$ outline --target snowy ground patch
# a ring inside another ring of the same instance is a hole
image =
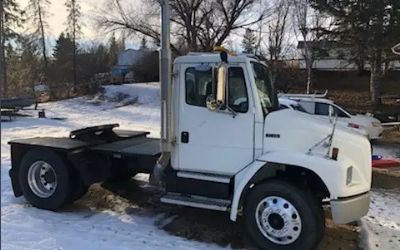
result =
[[[1,134],[1,249],[142,249],[220,249],[217,245],[204,243],[170,235],[155,224],[158,217],[141,216],[134,214],[119,213],[109,210],[98,211],[88,208],[71,211],[52,212],[34,208],[27,203],[23,197],[17,198],[13,195],[8,171],[10,167],[10,151],[7,142],[13,139],[41,136],[67,136],[70,130],[100,124],[119,123],[121,128],[126,129],[150,131],[153,137],[159,137],[159,121],[160,117],[159,104],[159,94],[157,84],[129,84],[131,85],[111,86],[104,87],[107,98],[94,102],[93,98],[83,97],[38,105],[46,110],[47,119],[38,119],[36,112],[30,110],[31,117],[20,117],[13,121],[2,123]],[[115,108],[119,104],[112,101],[113,96],[120,95],[117,93],[125,93],[129,99],[137,99],[138,105],[132,105]],[[163,223],[168,223],[171,219]]]
[[[400,209],[399,211],[400,203],[400,190],[374,190],[372,193],[370,208],[368,215],[361,220],[362,226],[361,236],[363,240],[361,245],[365,249],[375,249],[396,250],[400,249]]]
[[[37,209],[30,206],[23,197],[15,198],[12,192],[8,171],[10,167],[10,151],[7,142],[13,139],[41,136],[67,136],[71,130],[100,124],[119,123],[122,129],[151,131],[150,137],[159,137],[160,124],[160,99],[158,82],[148,84],[133,84],[106,86],[103,93],[93,97],[82,97],[38,105],[46,110],[47,119],[38,119],[36,111],[26,111],[33,117],[20,117],[13,121],[2,123],[1,134],[1,249],[144,249],[222,249],[219,246],[171,235],[162,229],[185,217],[174,213],[161,213],[155,216],[127,212],[122,208],[127,205],[121,198],[121,209],[97,209],[90,206],[63,211],[56,213]],[[400,249],[400,215],[398,209],[400,204],[398,191],[373,190],[372,195],[372,203],[368,217],[362,220],[364,248],[368,248],[391,249]],[[204,223],[195,233],[206,231],[213,235],[221,234],[221,238],[225,238],[224,231],[233,231],[223,242],[231,242],[243,236],[245,232],[235,229],[228,219],[216,220],[223,215],[185,209],[186,216],[192,218],[186,226],[192,228],[202,220],[216,221],[224,229],[210,230],[210,224]],[[377,153],[384,155],[398,155],[393,150],[374,145]],[[344,240],[336,234],[332,234],[327,242],[322,246],[330,246]],[[248,246],[238,242],[239,248],[245,248]],[[119,200],[117,196],[112,200]],[[129,210],[136,211],[135,207]]]

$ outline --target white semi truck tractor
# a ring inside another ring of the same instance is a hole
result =
[[[23,195],[33,206],[44,209],[55,210],[82,197],[91,184],[121,177],[129,178],[138,173],[150,173],[152,182],[162,186],[165,193],[160,202],[206,209],[226,211],[234,222],[242,215],[248,234],[259,247],[265,249],[315,249],[324,234],[325,222],[323,206],[329,206],[333,221],[337,223],[347,223],[355,221],[367,214],[370,200],[371,174],[371,149],[369,141],[364,137],[342,127],[336,127],[334,117],[330,122],[317,119],[307,114],[292,110],[279,110],[277,95],[269,78],[268,67],[255,58],[247,55],[229,55],[224,51],[216,53],[192,53],[176,58],[171,69],[169,46],[169,7],[167,0],[161,1],[162,11],[161,94],[161,140],[147,137],[148,132],[120,130],[115,129],[117,124],[95,126],[72,131],[68,138],[41,137],[11,141],[12,166],[10,175],[15,196]]]

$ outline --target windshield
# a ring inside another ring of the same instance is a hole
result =
[[[301,105],[297,104],[292,104],[291,107],[295,110],[303,112],[307,112],[306,111]]]
[[[278,100],[272,83],[270,80],[268,70],[265,66],[259,63],[253,62],[252,63],[252,67],[258,94],[260,99],[261,105],[265,114],[272,111],[277,110],[279,106]]]

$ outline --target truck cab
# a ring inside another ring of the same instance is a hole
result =
[[[348,223],[359,219],[368,212],[370,198],[369,193],[371,185],[371,149],[368,139],[336,125],[336,121],[321,120],[305,113],[287,109],[280,110],[277,96],[265,65],[254,57],[246,55],[229,55],[225,53],[191,53],[176,59],[173,65],[171,85],[170,125],[162,114],[161,126],[162,134],[168,129],[171,133],[170,157],[157,159],[163,150],[164,137],[159,141],[147,137],[147,132],[113,130],[115,125],[87,128],[71,132],[70,138],[36,138],[11,141],[12,167],[10,174],[15,195],[23,195],[35,206],[46,209],[54,210],[82,196],[90,184],[107,180],[122,172],[128,178],[139,172],[156,174],[161,159],[167,159],[161,173],[165,194],[160,201],[167,203],[229,212],[231,221],[236,221],[238,216],[243,216],[245,226],[249,235],[259,247],[267,249],[314,249],[322,238],[325,226],[323,205],[329,205],[333,220],[337,223]],[[162,99],[161,109],[166,111],[166,104]]]
[[[236,220],[238,214],[253,217],[247,213],[262,214],[258,221],[266,220],[264,224],[255,220],[260,233],[253,232],[253,238],[262,246],[293,245],[301,235],[292,229],[299,223],[295,218],[297,212],[285,214],[285,205],[289,206],[291,212],[296,211],[294,203],[290,203],[285,198],[274,200],[252,198],[252,192],[261,193],[276,189],[300,189],[311,194],[309,204],[317,203],[319,208],[313,213],[321,216],[322,201],[331,206],[333,220],[338,223],[345,223],[356,220],[367,213],[369,204],[369,191],[371,184],[371,154],[369,141],[364,137],[340,126],[336,126],[336,121],[321,120],[306,113],[289,110],[280,110],[277,96],[266,66],[255,58],[247,55],[228,56],[224,70],[223,96],[218,93],[220,76],[217,71],[221,63],[220,55],[213,53],[193,53],[176,59],[174,63],[173,82],[174,102],[173,100],[174,148],[171,159],[171,171],[167,175],[166,191],[168,195],[161,201],[177,204],[203,207],[208,202],[190,200],[182,201],[181,194],[206,197],[213,208],[219,199],[226,201],[218,208],[230,211],[231,219]],[[218,108],[209,104],[209,100],[216,100],[218,95],[224,97]],[[277,213],[276,221],[283,223],[282,229],[271,220]],[[257,208],[247,204],[246,209],[246,202],[259,204]],[[313,225],[318,229],[324,226]],[[256,227],[250,223],[249,228]],[[268,242],[276,245],[269,245],[264,242]]]
[[[251,163],[262,154],[263,142],[262,136],[265,115],[269,112],[277,109],[277,98],[271,82],[269,80],[266,67],[254,59],[244,56],[230,56],[227,66],[226,77],[227,82],[225,91],[226,101],[226,107],[212,112],[207,106],[207,98],[211,97],[217,88],[214,79],[216,68],[220,62],[219,54],[210,53],[196,54],[176,58],[174,65],[174,101],[175,113],[174,120],[177,142],[176,147],[172,155],[172,166],[178,170],[227,176],[232,176],[240,171],[245,166]],[[230,157],[220,157],[228,153]]]

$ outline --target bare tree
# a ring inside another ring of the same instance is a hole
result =
[[[297,27],[300,32],[301,37],[303,42],[302,55],[304,59],[307,73],[306,93],[310,92],[312,78],[312,66],[314,61],[313,58],[312,53],[310,49],[311,40],[309,40],[309,33],[310,29],[309,25],[309,4],[308,0],[294,0],[294,12],[296,20]]]
[[[275,61],[280,59],[282,55],[283,49],[283,43],[286,35],[287,29],[287,22],[289,10],[290,5],[289,5],[288,1],[279,1],[274,8],[276,15],[273,21],[269,24],[268,41],[268,45],[269,59]]]
[[[319,51],[321,51],[321,45],[320,41],[323,37],[321,31],[322,27],[325,30],[331,30],[331,25],[330,18],[318,11],[312,8],[309,0],[293,0],[293,6],[295,29],[296,36],[301,38],[302,42],[299,44],[302,46],[301,51],[302,56],[305,62],[307,76],[306,91],[309,94],[312,86],[312,73],[314,61],[316,60],[319,55]],[[300,35],[296,34],[299,30]]]
[[[81,8],[79,4],[78,0],[67,0],[65,4],[67,8],[68,14],[67,20],[68,26],[67,30],[71,35],[72,40],[73,44],[73,89],[74,93],[77,89],[77,40],[81,32],[81,26],[79,22],[79,20],[81,17],[81,12],[80,10]]]
[[[269,19],[259,23],[258,28],[258,41],[255,50],[257,55],[264,61],[268,64],[269,68],[270,77],[272,81],[275,81],[277,77],[279,69],[283,65],[279,62],[286,53],[286,48],[288,44],[289,37],[288,33],[289,23],[289,12],[291,4],[290,0],[282,0],[280,1],[276,1],[271,5],[266,8],[270,12]]]
[[[279,65],[279,61],[282,57],[284,42],[287,30],[287,22],[289,10],[290,5],[288,1],[278,1],[274,7],[274,11],[275,15],[271,22],[269,23],[268,36],[268,45],[267,45],[269,57],[269,63],[272,81],[275,81],[278,71]]]
[[[221,45],[234,30],[244,28],[258,22],[264,18],[264,13],[256,14],[252,9],[257,1],[253,0],[170,0],[171,12],[172,31],[175,38],[171,47],[172,51],[176,54],[181,54],[187,51],[209,51],[216,45]],[[157,12],[158,10],[157,0],[150,1],[151,6],[143,13],[138,13],[134,11],[126,11],[127,7],[122,5],[120,0],[109,0],[108,6],[106,11],[102,11],[98,17],[98,24],[108,32],[112,32],[118,30],[126,30],[132,34],[141,34],[150,38],[157,43],[160,41],[159,29]]]
[[[50,0],[30,0],[26,10],[27,11],[29,20],[31,20],[33,29],[32,36],[39,40],[40,47],[42,51],[43,65],[43,70],[45,76],[48,72],[48,62],[46,44],[46,35],[45,30],[48,26],[46,19],[49,15],[47,10],[50,4]]]

